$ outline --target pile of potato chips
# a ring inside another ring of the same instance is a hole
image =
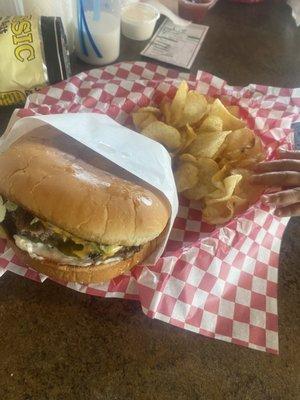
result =
[[[223,224],[245,210],[260,197],[265,188],[257,186],[252,186],[248,180],[251,175],[251,170],[256,163],[264,159],[264,153],[262,143],[252,130],[246,127],[246,122],[239,118],[239,106],[224,106],[220,100],[211,98],[189,89],[187,84],[184,80],[180,85],[172,102],[164,99],[159,108],[153,107],[143,107],[133,114],[133,121],[138,131],[144,135],[159,142],[166,147],[172,156],[175,176],[178,192],[190,200],[197,200],[201,201],[203,220],[211,224]]]

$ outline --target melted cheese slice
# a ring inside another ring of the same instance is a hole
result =
[[[18,235],[14,235],[14,239],[17,246],[22,250],[26,252],[33,258],[41,260],[46,259],[50,259],[60,264],[63,264],[86,267],[85,266],[105,264],[112,262],[117,262],[122,260],[122,257],[112,257],[106,260],[101,260],[95,263],[89,258],[78,259],[77,257],[66,256],[61,252],[57,249],[49,246],[42,243],[37,243],[33,242],[29,239],[23,236]]]
[[[102,252],[105,258],[111,257],[124,247],[123,246],[115,245],[101,245],[91,242],[86,241],[75,236],[67,232],[62,229],[55,226],[47,222],[41,221],[46,228],[61,236],[63,241],[70,240],[79,245],[83,246],[83,248],[79,250],[73,250],[74,254],[81,259],[88,257],[90,253],[94,253],[98,251]]]

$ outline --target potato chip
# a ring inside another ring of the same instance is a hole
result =
[[[156,121],[151,123],[144,129],[143,128],[142,134],[160,143],[165,146],[168,150],[173,151],[177,149],[181,146],[181,136],[179,132],[176,128],[170,126],[160,121]]]
[[[232,174],[240,174],[243,178],[236,187],[234,193],[238,198],[247,202],[245,209],[247,209],[250,204],[256,203],[267,188],[263,185],[255,185],[250,182],[249,179],[253,173],[246,169],[238,168],[231,171]]]
[[[192,126],[194,130],[196,133],[197,134],[203,133],[202,132],[200,128],[202,124],[206,118],[208,114],[208,111],[206,111],[202,118],[196,123],[195,122]]]
[[[188,162],[183,162],[185,163],[181,163],[179,167],[175,173],[175,180],[178,192],[182,192],[195,186],[198,182],[199,177],[198,176],[198,168],[194,165],[193,164]]]
[[[202,133],[203,132],[221,132],[223,129],[223,122],[221,118],[215,115],[208,115],[204,120],[200,127],[199,127],[198,131]]]
[[[148,109],[154,109],[153,107],[145,107],[132,114],[133,121],[135,126],[138,130],[142,130],[148,126],[151,122],[157,121],[157,112],[153,112]],[[145,111],[147,108],[148,110],[149,111]]]
[[[161,104],[160,106],[160,110],[164,117],[164,121],[166,124],[170,124],[171,122],[171,103],[167,101],[169,100],[164,99]]]
[[[234,215],[234,206],[238,196],[234,196],[233,194],[237,186],[242,179],[242,175],[237,174],[226,177],[223,182],[224,186],[224,189],[218,189],[204,198],[205,204],[202,214],[204,221],[211,224],[222,224],[229,221]]]
[[[146,120],[149,115],[150,114],[146,113],[137,112],[132,114],[132,118],[135,126],[137,129],[140,129],[141,123],[145,120]]]
[[[217,159],[219,167],[222,169],[225,166],[229,166],[231,162],[231,161],[222,156],[222,154],[220,154],[220,158]]]
[[[143,107],[138,110],[138,112],[151,113],[156,114],[154,115],[159,116],[161,113],[160,109],[152,106],[145,106],[147,107]]]
[[[233,105],[228,105],[230,106],[226,106],[226,108],[231,114],[237,118],[240,118],[240,110],[239,106]]]
[[[221,169],[219,169],[216,173],[212,178],[212,184],[218,189],[225,191],[224,183],[223,182],[225,178],[228,173],[228,169],[226,165]],[[210,196],[213,197],[213,193],[211,193]],[[220,168],[220,164],[219,167]]]
[[[258,136],[254,134],[254,143],[252,147],[250,148],[251,147],[246,148],[244,152],[246,157],[249,158],[254,158],[258,161],[257,162],[264,160],[262,159],[265,159],[265,152],[263,148],[263,145],[261,140]]]
[[[226,166],[228,170],[238,168],[243,168],[247,169],[252,170],[255,165],[257,164],[257,160],[253,158],[247,158],[243,155],[238,158],[239,159],[233,160],[229,160],[225,158],[219,159],[221,160],[217,162],[222,169],[225,165]]]
[[[253,131],[247,128],[237,130],[233,131],[227,136],[224,149],[222,153],[227,159],[231,160],[238,159],[244,153],[247,148],[249,149],[254,146],[255,142],[255,137]]]
[[[263,158],[255,159],[257,158],[243,158],[233,163],[232,166],[234,168],[243,168],[251,170],[253,170],[253,169],[257,163],[263,160]]]
[[[152,122],[157,121],[159,116],[160,116],[161,112],[158,108],[151,106],[146,106],[148,107],[143,107],[141,108],[136,112],[132,114],[133,121],[135,125],[138,130],[141,130],[145,128]]]
[[[226,130],[236,130],[242,128],[246,126],[246,123],[240,119],[231,114],[222,103],[219,99],[218,100],[217,98],[211,106],[210,111],[210,115],[214,115],[219,117],[222,119],[223,123],[223,129]]]
[[[182,153],[184,152],[186,148],[188,148],[191,144],[197,137],[197,135],[191,126],[187,124],[184,129],[181,130],[182,145],[181,146],[178,151],[178,153]]]
[[[254,186],[249,181],[251,170],[256,163],[264,159],[263,145],[259,137],[251,130],[246,127],[246,122],[240,119],[240,108],[236,105],[224,106],[220,100],[206,95],[204,96],[193,90],[189,90],[187,82],[183,81],[179,86],[173,100],[163,99],[159,108],[152,106],[143,107],[133,114],[133,120],[137,128],[146,136],[159,142],[167,148],[171,157],[178,192],[182,193],[188,199],[201,201],[203,220],[211,224],[222,224],[227,222],[237,214],[246,210],[252,204],[257,201],[266,188],[259,186]]]
[[[213,132],[203,133],[197,136],[194,142],[188,147],[187,152],[193,155],[198,158],[201,157],[211,158],[215,158],[218,154],[221,149],[224,142],[226,138],[230,131],[225,132]]]
[[[211,96],[207,95],[205,95],[205,99],[206,98],[208,104],[212,104],[215,100],[215,98]]]
[[[185,106],[186,99],[188,94],[188,86],[186,81],[182,81],[178,88],[175,96],[171,104],[171,117],[172,125],[177,126],[177,125],[180,121],[182,118],[183,111]]]
[[[261,141],[259,137],[254,134],[254,132],[247,128],[242,128],[244,129],[237,130],[228,135],[224,144],[224,148],[221,153],[219,163],[220,167],[226,165],[232,168],[238,168],[236,167],[247,168],[252,168],[257,162],[262,161],[265,157],[263,150]]]
[[[202,211],[202,220],[210,224],[215,225],[223,224],[229,221],[233,218],[234,214],[234,210],[233,206],[231,202],[222,202],[224,203],[220,203],[204,207]]]
[[[183,161],[190,162],[196,164],[197,164],[197,158],[191,155],[192,154],[185,153],[181,155],[180,154],[179,160],[185,162]]]
[[[181,119],[177,120],[177,125],[181,127],[187,124],[194,124],[201,120],[205,114],[207,110],[207,102],[204,96],[199,93],[195,91],[189,91],[186,97],[185,103],[184,105],[183,114]]]
[[[156,116],[154,114],[150,113],[149,113],[146,119],[142,121],[140,125],[140,129],[141,131],[147,127],[147,126],[156,121],[158,121]]]
[[[199,200],[203,198],[216,189],[212,182],[212,177],[216,174],[219,169],[218,164],[212,160],[208,158],[201,158],[197,160],[198,172],[198,181],[197,185],[183,192],[184,196],[191,200]]]
[[[213,192],[206,197],[205,199],[206,205],[210,205],[222,202],[222,203],[228,201],[232,197],[236,187],[242,179],[242,175],[238,174],[237,174],[226,177],[223,182],[224,186],[224,189],[218,189]]]
[[[249,178],[252,174],[252,172],[248,170],[244,169],[237,169],[231,172],[239,174],[243,176],[243,178],[235,188],[234,194],[231,199],[231,202],[234,209],[234,214],[236,215],[246,211],[251,205],[257,202],[265,191],[266,187],[262,185],[254,185],[249,182]]]
[[[240,214],[248,209],[251,203],[246,199],[239,198],[238,196],[233,195],[231,200],[230,202],[232,205],[234,211],[234,215]]]

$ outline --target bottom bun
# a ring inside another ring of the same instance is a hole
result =
[[[12,239],[8,239],[10,245],[23,264],[36,270],[36,271],[44,274],[51,278],[68,282],[76,282],[84,284],[99,283],[110,280],[128,271],[145,260],[158,246],[161,242],[164,235],[162,233],[159,237],[147,243],[141,247],[140,251],[134,253],[132,257],[122,260],[122,261],[99,265],[93,265],[86,267],[78,267],[70,265],[64,265],[55,263],[48,259],[42,260],[34,259],[27,253],[17,247]]]

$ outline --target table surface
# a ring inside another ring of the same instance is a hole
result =
[[[299,394],[300,350],[299,339],[299,270],[300,248],[298,244],[300,232],[300,220],[292,219],[286,230],[281,248],[279,282],[279,325],[280,355],[276,356],[251,350],[184,331],[144,316],[137,302],[114,299],[94,298],[62,287],[48,280],[42,285],[7,272],[0,280],[0,400],[37,400],[156,399],[205,400],[216,399],[267,400],[296,399]],[[260,4],[246,5],[221,0],[207,15],[204,22],[210,29],[192,69],[203,69],[226,79],[230,84],[241,85],[256,83],[277,86],[300,87],[300,28],[296,28],[289,7],[282,1],[270,0]],[[120,60],[141,60],[139,53],[146,44],[122,38]],[[4,129],[13,108],[0,110],[0,133]],[[87,65],[76,63],[75,71],[87,69]]]

